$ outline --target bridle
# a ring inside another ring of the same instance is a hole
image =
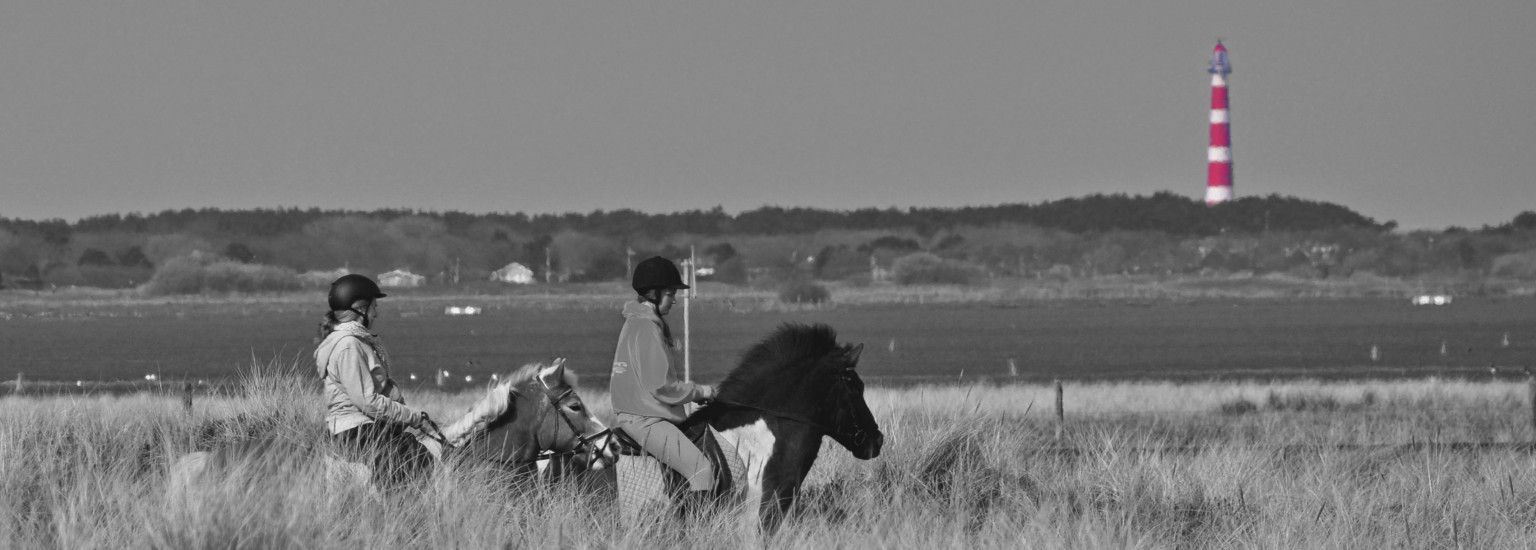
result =
[[[540,443],[540,429],[544,424],[550,410],[563,421],[565,426],[571,433],[571,438],[567,441],[565,450],[556,450],[553,445],[548,450],[540,451],[530,458],[519,462],[524,465],[560,457],[579,455],[587,455],[589,464],[594,461],[608,443],[607,438],[612,434],[612,430],[607,428],[588,434],[583,434],[576,425],[559,407],[559,403],[574,394],[574,388],[567,387],[564,391],[556,395],[552,395],[548,386],[544,385],[545,406],[539,407],[532,434],[534,449],[545,448]],[[524,397],[521,392],[513,389],[509,392],[518,397]],[[554,434],[557,439],[560,434],[560,426],[556,425]],[[603,444],[596,444],[600,439]]]
[[[609,443],[608,437],[612,436],[613,430],[608,428],[589,434],[582,434],[574,422],[559,409],[559,403],[574,394],[574,388],[567,388],[561,393],[552,395],[548,386],[544,385],[543,393],[546,406],[539,407],[532,434],[534,449],[541,449],[539,433],[550,411],[553,410],[572,434],[567,449],[562,451],[551,449],[538,452],[532,457],[512,464],[520,466],[560,457],[584,454],[588,456],[588,465],[594,460]],[[425,435],[435,440],[446,449],[453,448],[438,424],[423,412],[423,421],[431,430],[422,430]],[[521,399],[527,397],[515,388],[508,390],[511,395]],[[555,436],[559,436],[560,430],[558,424],[555,429]],[[601,439],[601,444],[595,443]]]

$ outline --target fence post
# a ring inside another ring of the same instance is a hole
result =
[[[1528,388],[1528,395],[1530,399],[1531,413],[1531,420],[1533,431],[1533,433],[1536,433],[1536,374],[1532,374],[1528,369],[1528,380],[1527,384]]]
[[[24,382],[23,377],[23,373],[18,370],[16,377],[15,386],[13,394],[20,395],[23,391],[23,386]]]
[[[182,390],[182,406],[189,415],[192,413],[193,409],[194,387],[192,382],[188,381],[184,383]]]
[[[1064,407],[1060,405],[1063,400],[1063,395],[1061,395],[1061,382],[1059,378],[1055,383],[1057,386],[1057,441],[1061,441],[1061,428],[1066,422],[1066,413],[1064,413]]]

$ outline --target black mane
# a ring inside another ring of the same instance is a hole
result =
[[[797,383],[813,375],[815,368],[821,364],[820,359],[839,349],[835,331],[826,324],[813,324],[785,323],[768,336],[747,350],[737,365],[720,384],[718,393],[721,399],[739,402],[756,401],[755,396]]]

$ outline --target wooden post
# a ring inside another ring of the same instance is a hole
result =
[[[22,372],[18,371],[16,378],[15,386],[14,390],[14,394],[22,394],[24,387],[24,378]]]
[[[189,415],[193,412],[193,408],[194,386],[192,382],[188,381],[184,383],[182,390],[182,406]]]
[[[1530,375],[1528,370],[1528,395],[1530,399],[1531,409],[1531,420],[1533,431],[1533,433],[1536,433],[1536,375]]]
[[[1056,422],[1055,439],[1060,440],[1063,432],[1064,422],[1064,390],[1061,382],[1059,379],[1054,382],[1055,396],[1055,408]]]
[[[697,294],[697,273],[696,248],[691,244],[689,258],[683,261],[684,266],[683,281],[689,288],[680,292],[683,304],[683,376],[685,382],[692,382],[691,369],[691,301]],[[696,411],[699,405],[693,403],[685,404],[685,414],[691,414]]]

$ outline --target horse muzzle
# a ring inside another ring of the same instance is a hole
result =
[[[845,445],[852,454],[857,458],[863,460],[867,460],[878,457],[883,446],[884,438],[881,432],[875,431],[872,435],[866,432],[861,431],[853,436],[850,441],[851,445]]]

